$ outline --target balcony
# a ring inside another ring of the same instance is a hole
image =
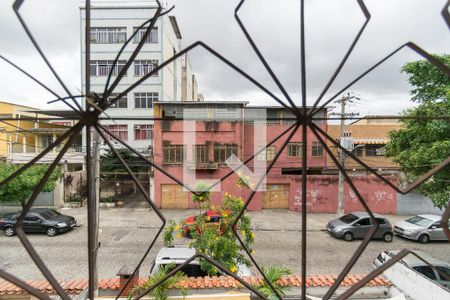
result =
[[[60,162],[61,163],[67,162],[69,164],[83,164],[85,161],[85,155],[82,151],[82,147],[70,147],[66,153],[65,153]],[[17,152],[13,153],[8,153],[7,162],[17,164],[23,164],[27,163],[38,155],[41,152]],[[48,153],[37,162],[40,163],[52,163],[53,161],[59,153],[59,149]]]

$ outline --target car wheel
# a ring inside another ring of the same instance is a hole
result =
[[[58,232],[56,228],[52,227],[49,227],[46,232],[49,237],[51,237],[56,236]]]
[[[430,239],[428,235],[427,234],[423,234],[419,236],[418,241],[421,243],[425,244],[429,243]]]
[[[383,240],[386,242],[392,242],[393,238],[393,234],[391,233],[385,233],[383,236]]]
[[[352,241],[353,239],[353,234],[350,232],[346,232],[345,234],[344,232],[343,239],[346,241]]]
[[[9,237],[11,237],[15,235],[15,231],[13,227],[8,227],[3,231],[5,231],[5,235]]]

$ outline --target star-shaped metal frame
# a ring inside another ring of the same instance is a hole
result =
[[[150,206],[163,223],[133,272],[136,274],[164,228],[166,221],[164,216],[151,200],[149,195],[120,154],[110,142],[112,138],[136,154],[147,163],[198,196],[204,192],[194,190],[115,136],[106,128],[100,124],[102,114],[124,95],[131,91],[157,72],[196,47],[201,47],[259,88],[279,104],[292,112],[295,117],[295,123],[237,167],[238,169],[249,162],[268,147],[286,135],[285,141],[267,168],[266,174],[259,179],[254,190],[246,200],[244,207],[230,226],[241,245],[264,279],[281,300],[281,296],[272,286],[234,228],[244,213],[267,174],[272,168],[294,134],[301,128],[302,140],[302,191],[307,191],[307,130],[311,130],[337,167],[343,174],[345,179],[374,224],[323,298],[328,299],[332,296],[367,246],[379,226],[373,214],[351,179],[326,142],[339,149],[357,162],[372,174],[401,194],[406,194],[450,164],[450,157],[413,182],[405,189],[400,189],[339,144],[322,129],[313,122],[315,113],[324,108],[346,90],[404,48],[408,48],[423,57],[450,77],[450,69],[445,65],[414,43],[409,41],[393,51],[346,85],[333,96],[322,103],[322,99],[329,89],[347,61],[370,20],[371,16],[363,0],[356,0],[365,20],[338,66],[312,107],[307,107],[306,100],[307,85],[306,80],[305,47],[304,0],[300,1],[301,92],[302,107],[297,107],[261,53],[245,27],[238,14],[245,1],[241,0],[235,10],[235,19],[247,40],[285,99],[280,99],[260,83],[206,44],[200,41],[195,42],[155,68],[119,94],[113,100],[107,100],[128,70],[147,39],[158,18],[170,12],[173,8],[164,11],[159,2],[154,16],[142,24],[126,42],[118,53],[110,72],[102,97],[90,91],[90,76],[87,71],[85,80],[86,88],[84,95],[72,95],[48,60],[19,12],[24,0],[16,0],[13,5],[13,9],[24,30],[46,64],[68,96],[61,97],[22,68],[0,55],[0,58],[26,75],[55,96],[55,100],[50,102],[62,101],[78,115],[78,123],[68,130],[32,160],[15,171],[12,175],[0,182],[0,188],[6,185],[55,148],[66,141],[47,171],[36,187],[30,199],[26,204],[15,226],[17,235],[34,262],[62,299],[69,300],[69,296],[54,277],[33,247],[22,228],[25,215],[29,211],[51,174],[78,134],[86,128],[86,153],[88,185],[88,217],[89,297],[93,300],[96,284],[96,279],[93,271],[96,260],[97,247],[93,238],[95,218],[93,210],[94,188],[91,127],[100,135],[127,171]],[[229,276],[233,277],[261,298],[266,299],[258,290],[211,258],[199,253],[172,271],[159,281],[135,298],[139,299],[172,276],[185,265],[197,258],[205,259]],[[410,252],[429,264],[418,255],[408,250],[403,250],[390,260],[373,271],[337,298],[346,299],[359,289]],[[302,192],[302,242],[301,251],[302,299],[307,299],[306,292],[306,240],[307,192]],[[113,69],[123,51],[139,30],[147,26],[143,36],[125,65],[111,84]],[[48,295],[41,292],[8,272],[0,270],[0,277],[13,283],[40,299],[51,299]],[[85,65],[88,71],[90,56],[90,0],[86,0]],[[448,205],[442,217],[441,223],[445,233],[450,241],[448,222],[450,216],[450,205]],[[450,29],[449,0],[440,13]],[[209,189],[233,174],[234,170],[230,171],[213,185]],[[78,98],[84,98],[86,102],[85,109],[78,103]],[[131,283],[130,279],[121,292]]]

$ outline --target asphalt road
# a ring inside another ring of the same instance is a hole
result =
[[[63,280],[86,278],[88,273],[87,258],[87,241],[86,226],[74,228],[73,231],[50,238],[45,235],[29,235],[30,240],[42,258],[56,278]],[[155,236],[157,229],[132,227],[128,228],[114,228],[109,227],[101,229],[100,238],[101,245],[98,260],[98,278],[114,278],[122,265],[135,266],[147,249],[149,243]],[[325,274],[338,274],[361,242],[360,241],[346,242],[332,237],[323,231],[308,231],[307,236],[307,270],[310,275]],[[255,258],[262,265],[276,265],[288,267],[295,273],[300,273],[301,249],[301,231],[257,230],[255,234]],[[43,279],[42,275],[22,246],[17,237],[9,238],[0,233],[0,268],[13,274],[24,280]],[[372,270],[371,263],[375,256],[383,250],[408,248],[414,250],[424,250],[439,259],[449,259],[450,243],[433,243],[424,245],[396,237],[392,243],[377,241],[371,243],[352,270],[352,274],[366,273]],[[160,236],[141,269],[141,276],[148,274],[151,260],[162,245],[162,239]],[[189,243],[187,239],[175,239],[178,244]]]

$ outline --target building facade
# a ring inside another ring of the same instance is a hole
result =
[[[265,177],[268,166],[274,159],[289,135],[294,129],[289,130],[295,123],[287,109],[279,107],[248,107],[247,102],[205,101],[198,103],[179,103],[167,101],[155,102],[155,116],[164,120],[155,122],[155,163],[181,182],[193,188],[197,182],[204,182],[209,184],[220,181],[220,185],[212,190],[212,203],[219,206],[222,202],[225,192],[245,198],[249,195],[249,191],[237,187],[238,172],[251,175],[251,181],[256,184],[262,176],[266,178],[261,190],[257,191],[248,209],[257,210],[271,208],[288,208],[292,210],[300,210],[298,194],[301,187],[301,131],[297,130],[292,136],[285,149],[281,151],[278,159]],[[155,169],[155,187],[154,201],[160,208],[191,208],[195,206],[191,198],[191,193],[171,178]],[[308,172],[312,174],[321,174],[327,163],[325,151],[312,133],[308,131]],[[246,162],[247,170],[243,169],[233,171],[242,162]],[[323,130],[327,130],[327,123],[318,120],[317,123]],[[317,116],[326,117],[326,110],[317,112]],[[231,171],[230,177],[220,180]],[[240,161],[228,160],[233,156]],[[273,120],[277,118],[284,118],[287,120]],[[270,143],[270,147],[264,147]]]
[[[0,101],[0,111],[1,117],[5,119],[10,118],[15,120],[3,120],[0,124],[0,159],[7,162],[21,164],[26,163],[32,159],[39,153],[40,153],[67,130],[71,127],[60,124],[55,124],[48,121],[38,121],[37,118],[43,118],[48,119],[53,117],[43,113],[38,109],[21,105]],[[84,162],[84,157],[81,146],[81,136],[78,136],[61,161],[67,163],[70,168],[79,168]],[[49,153],[42,158],[38,163],[51,163],[56,157],[59,150],[64,146],[64,141],[60,146],[56,147]]]
[[[106,120],[102,123],[114,134],[144,154],[148,154],[152,146],[154,130],[153,121],[147,120],[153,116],[153,102],[160,100],[181,101],[190,101],[197,98],[192,89],[195,78],[192,74],[188,57],[184,56],[179,58],[146,80],[116,102],[115,106],[108,109],[107,113],[111,120]],[[97,4],[92,6],[91,13],[91,29],[90,36],[91,46],[89,70],[85,70],[85,55],[84,42],[81,51],[83,91],[85,87],[85,73],[89,72],[91,83],[91,91],[103,95],[108,76],[112,69],[112,78],[110,85],[117,77],[138,44],[143,37],[147,27],[140,29],[123,52],[114,68],[111,68],[116,57],[123,45],[144,22],[153,17],[157,9],[156,2],[152,4],[133,5],[123,4]],[[166,15],[157,19],[154,27],[134,61],[111,95],[110,99],[115,97],[151,71],[158,65],[167,60],[180,51],[182,36],[175,17]],[[85,29],[85,10],[81,7],[80,18],[81,39],[84,40]],[[128,120],[113,120],[118,117],[128,118]],[[131,120],[138,117],[145,120]]]

